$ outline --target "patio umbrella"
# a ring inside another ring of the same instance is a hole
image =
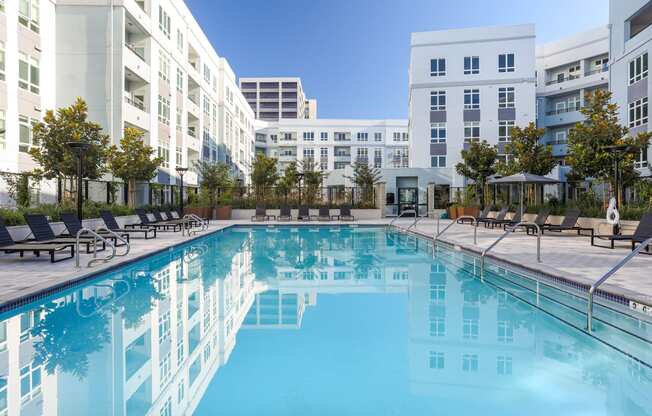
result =
[[[520,212],[522,217],[524,212],[523,205],[524,185],[527,184],[541,184],[541,185],[558,183],[558,181],[554,179],[529,173],[524,172],[516,174],[499,178],[493,178],[489,180],[489,183],[496,184],[520,184]]]

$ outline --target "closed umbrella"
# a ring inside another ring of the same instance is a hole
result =
[[[489,183],[494,184],[520,184],[520,209],[521,217],[524,213],[523,201],[524,191],[524,185],[527,184],[542,184],[540,185],[557,183],[560,182],[554,179],[529,173],[524,172],[499,178],[493,178],[489,180]]]

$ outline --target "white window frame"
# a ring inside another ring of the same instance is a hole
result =
[[[374,135],[374,141],[377,142],[381,142],[382,140],[382,132],[375,132]]]
[[[37,146],[38,144],[34,142],[33,133],[32,129],[34,124],[38,122],[38,120],[23,115],[19,115],[18,119],[19,123],[19,152],[28,153],[31,148]],[[24,141],[22,135],[22,131],[27,131],[27,139],[28,140]]]
[[[648,100],[647,96],[629,103],[629,128],[637,127],[644,124],[647,124],[648,120]]]
[[[464,59],[464,74],[466,75],[475,74],[479,74],[480,70],[479,56],[465,56]]]
[[[446,122],[440,122],[436,123],[430,123],[430,143],[446,143],[446,138],[447,134],[446,127]]]
[[[171,35],[171,18],[163,8],[162,5],[159,5],[159,27],[160,31],[164,34],[167,39],[170,39]]]
[[[502,73],[509,72],[514,72],[515,70],[515,54],[510,52],[511,53],[507,53],[499,54],[498,57],[498,72]],[[501,64],[501,58],[504,59],[504,64],[502,67]],[[511,55],[512,65],[509,64],[510,57]]]
[[[177,49],[181,52],[183,52],[184,48],[184,38],[183,34],[179,28],[177,30]]]
[[[368,133],[366,132],[357,132],[356,136],[357,140],[357,141],[361,141],[364,142],[368,141]]]
[[[183,94],[183,88],[184,74],[181,68],[177,66],[176,73],[176,87],[177,91]]]
[[[515,87],[499,87],[498,92],[498,98],[499,108],[515,108]]]
[[[480,90],[478,89],[465,89],[464,92],[464,109],[479,109],[480,107]],[[477,97],[477,103],[473,103],[474,97]],[[467,96],[469,100],[468,104],[467,102]]]
[[[515,126],[515,121],[499,121],[498,126],[498,141],[502,143],[506,143],[511,141],[511,136],[512,130]],[[504,129],[504,132],[500,131]]]
[[[160,79],[168,84],[170,80],[170,58],[168,54],[162,50],[159,50],[159,67],[158,74]]]
[[[445,168],[446,166],[446,156],[444,155],[431,155],[431,162],[430,167],[433,168]]]
[[[445,76],[446,74],[446,62],[445,58],[432,58],[434,59],[430,59],[430,75],[433,76]]]
[[[325,141],[329,140],[328,139],[328,132],[320,132],[320,140]]]
[[[314,132],[310,131],[311,132],[306,131],[304,132],[303,133],[303,140],[306,141],[314,141]]]
[[[430,96],[430,111],[446,111],[446,90],[439,90],[437,91],[431,91]],[[433,98],[435,98],[435,102],[433,105]]]
[[[629,85],[648,77],[648,53],[646,52],[633,59],[629,62]]]
[[[23,26],[31,30],[36,33],[40,33],[40,0],[19,0],[18,15],[18,22]]]
[[[469,122],[464,122],[464,143],[479,142],[480,140],[480,122],[476,121],[471,121]],[[477,135],[475,134],[477,131]]]
[[[648,155],[648,148],[646,147],[642,149],[641,149],[635,161],[635,168],[640,169],[646,168],[649,166]]]
[[[18,84],[19,88],[36,94],[40,94],[40,68],[38,59],[19,51],[19,59]],[[21,72],[21,66],[25,66],[27,78],[22,77]]]
[[[567,132],[564,130],[560,131],[555,132],[555,139],[553,144],[562,144],[566,143],[567,139]]]
[[[170,122],[170,102],[169,98],[159,95],[158,100],[158,121],[168,126]]]

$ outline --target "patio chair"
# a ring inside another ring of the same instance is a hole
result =
[[[290,221],[292,220],[291,209],[289,206],[285,205],[280,207],[280,212],[278,216],[276,218],[277,221]]]
[[[594,232],[593,228],[588,228],[577,226],[577,222],[579,218],[580,214],[580,210],[576,208],[567,208],[564,214],[564,218],[559,225],[544,224],[541,228],[542,235],[546,231],[560,232],[565,231],[577,231],[577,235],[582,235],[581,232],[584,231],[590,231],[590,236],[594,236]]]
[[[40,252],[47,252],[50,256],[50,262],[53,263],[68,259],[73,258],[75,254],[75,243],[42,243],[33,241],[29,242],[15,242],[11,236],[5,224],[4,219],[0,218],[0,250],[7,254],[18,253],[20,257],[24,257],[24,252],[32,252],[36,257],[40,257]],[[56,260],[55,253],[65,252],[69,249],[70,251],[70,255]]]
[[[145,239],[156,238],[157,229],[153,227],[143,228],[122,229],[117,222],[115,218],[111,212],[107,210],[100,210],[100,216],[109,230],[119,233],[126,233],[130,235],[135,234],[142,234]]]
[[[83,227],[82,221],[80,221],[75,213],[61,213],[60,217],[66,228],[68,230],[69,236],[76,237],[78,233]],[[99,235],[112,241],[116,247],[125,245],[125,243],[119,244],[120,240],[112,234],[106,232],[100,231],[96,231]],[[129,234],[125,233],[117,233],[122,237],[124,237],[129,243]]]
[[[533,222],[541,229],[547,222],[549,215],[549,209],[543,208],[539,210]],[[536,229],[533,225],[522,225],[521,227],[525,228],[528,235],[531,231],[533,235]]]
[[[509,219],[505,219],[501,221],[494,221],[494,224],[492,224],[492,229],[493,227],[494,226],[498,226],[502,225],[504,230],[506,230],[508,226],[513,226],[517,224],[522,221],[522,218],[520,210],[516,210],[516,211],[513,216]]]
[[[504,221],[507,213],[508,211],[508,207],[503,207],[497,214],[494,218],[489,218],[489,217],[482,219],[478,219],[477,222],[479,224],[484,224],[485,228],[488,228],[491,224],[493,229],[494,226],[493,223]]]
[[[591,245],[593,246],[614,249],[614,241],[630,241],[632,250],[635,249],[636,243],[641,243],[652,236],[652,212],[648,212],[643,214],[633,234],[627,235],[591,235]],[[609,247],[597,244],[595,244],[595,239],[607,240],[611,243]],[[649,253],[649,245],[646,249],[646,252]]]
[[[330,214],[330,209],[327,207],[319,207],[317,218],[318,221],[331,221],[332,218]]]
[[[355,221],[355,217],[351,214],[351,208],[349,205],[345,205],[340,207],[340,211],[339,215],[335,216],[338,220],[343,221]]]
[[[298,210],[298,214],[297,219],[300,221],[311,221],[310,211],[309,207],[305,205],[301,205]]]
[[[267,211],[265,206],[261,204],[257,204],[259,205],[256,205],[255,214],[256,215],[252,216],[251,221],[267,221],[271,219],[272,218],[276,219],[276,216],[267,214]]]
[[[55,235],[45,215],[39,214],[25,214],[25,219],[34,238],[33,240],[26,240],[23,242],[36,241],[43,243],[60,243],[62,244],[69,243],[76,244],[76,237],[66,236],[59,236]],[[94,245],[94,241],[93,237],[87,236],[80,236],[80,242],[86,249],[86,253],[91,253]],[[101,251],[106,248],[106,244],[102,240],[101,247],[96,247],[96,251]]]
[[[184,220],[180,219],[172,219],[172,217],[165,214],[165,217],[162,216],[164,215],[159,209],[155,208],[151,208],[151,212],[155,219],[156,224],[157,223],[164,224],[182,224]]]
[[[479,220],[484,220],[488,219],[488,215],[491,210],[491,206],[486,206],[479,214],[477,219],[475,220],[481,221]],[[460,218],[456,220],[458,224],[473,224],[474,221],[468,218]]]
[[[182,223],[172,223],[153,221],[150,220],[146,212],[142,209],[136,209],[135,211],[139,218],[140,223],[126,225],[125,228],[154,228],[159,229],[163,231],[167,231],[171,229],[174,231],[181,231]]]

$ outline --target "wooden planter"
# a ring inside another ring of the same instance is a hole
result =
[[[475,207],[458,207],[458,216],[463,216],[463,215],[467,216],[471,216],[477,218],[479,214],[479,208]]]
[[[193,214],[198,216],[201,218],[207,218],[212,219],[211,211],[210,208],[206,207],[184,207],[184,214]]]
[[[229,206],[219,206],[215,208],[214,213],[214,219],[221,220],[230,220],[232,217],[232,208]]]
[[[458,210],[461,209],[456,206],[450,206],[448,209],[448,216],[449,218],[454,220],[455,219],[458,217]]]

